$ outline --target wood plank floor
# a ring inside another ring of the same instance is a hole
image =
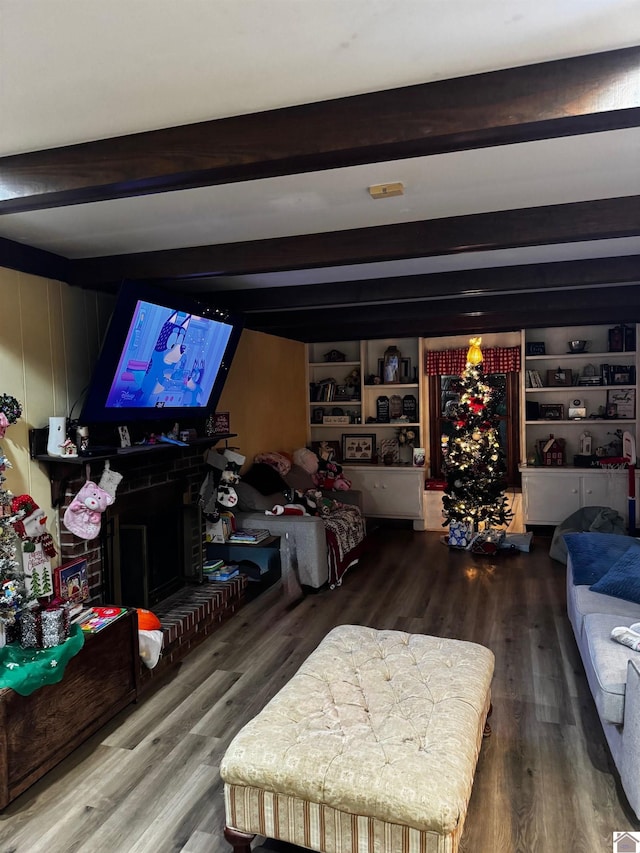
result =
[[[495,653],[493,735],[482,747],[462,844],[465,853],[611,853],[613,830],[640,831],[640,827],[619,788],[565,612],[564,567],[548,559],[548,540],[536,539],[532,553],[502,554],[496,559],[449,551],[435,534],[381,526],[370,536],[369,549],[359,566],[347,573],[342,587],[297,600],[276,586],[249,604],[193,653],[149,697],[127,709],[0,814],[0,853],[206,853],[231,850],[222,837],[224,817],[218,763],[232,736],[283,685],[333,625],[351,623],[472,640],[489,646]]]

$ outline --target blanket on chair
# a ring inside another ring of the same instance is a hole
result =
[[[322,518],[325,528],[327,544],[329,569],[328,576],[329,584],[332,589],[341,584],[343,576],[347,569],[356,562],[360,554],[362,543],[365,537],[365,522],[358,507],[345,504],[339,504]]]

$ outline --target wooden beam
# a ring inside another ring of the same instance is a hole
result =
[[[260,288],[241,290],[215,290],[215,279],[211,281],[213,289],[204,298],[213,304],[249,314],[273,309],[330,307],[339,308],[344,305],[378,303],[446,298],[466,293],[489,295],[506,291],[517,292],[536,291],[540,292],[569,287],[603,284],[611,285],[640,282],[640,255],[474,269],[448,272],[351,281],[332,282],[321,285]]]
[[[72,273],[74,283],[95,287],[124,279],[185,279],[196,277],[274,272],[294,269],[345,265],[540,245],[624,237],[640,234],[640,195],[618,198],[495,212],[307,235],[77,260],[73,262]]]
[[[304,342],[402,336],[434,336],[467,333],[484,333],[536,327],[640,321],[640,286],[623,285],[553,291],[541,297],[539,293],[504,294],[437,301],[412,301],[385,305],[345,306],[339,309],[329,309],[258,312],[247,316],[247,328]]]
[[[308,104],[0,158],[0,213],[11,213],[319,170],[533,140],[635,126],[640,122],[640,46],[309,104]]]
[[[70,275],[70,262],[65,258],[59,255],[0,237],[0,266],[43,277],[68,282]]]

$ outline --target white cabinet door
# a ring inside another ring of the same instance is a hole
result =
[[[377,466],[343,466],[344,474],[352,483],[352,488],[362,491],[364,514],[373,517],[416,519],[423,520],[424,469],[400,468]]]
[[[531,474],[522,472],[522,482],[525,524],[556,525],[581,507],[581,484],[579,475],[569,472],[538,471]]]
[[[627,498],[628,482],[628,475],[626,471],[615,471],[587,472],[582,475],[582,506],[601,506],[614,508],[627,522],[628,518],[628,502]]]
[[[628,474],[626,470],[609,470],[592,471],[585,469],[566,469],[555,471],[540,468],[527,471],[522,470],[522,480],[524,515],[525,524],[558,525],[574,512],[586,506],[600,506],[614,508],[628,523]]]

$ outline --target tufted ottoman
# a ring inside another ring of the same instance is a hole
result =
[[[377,853],[450,853],[458,849],[481,743],[489,710],[494,657],[488,648],[467,642],[343,624],[332,630],[278,694],[235,737],[221,762],[221,775],[225,783],[226,837],[238,853],[248,853],[253,835],[259,834],[328,853],[371,851]]]

